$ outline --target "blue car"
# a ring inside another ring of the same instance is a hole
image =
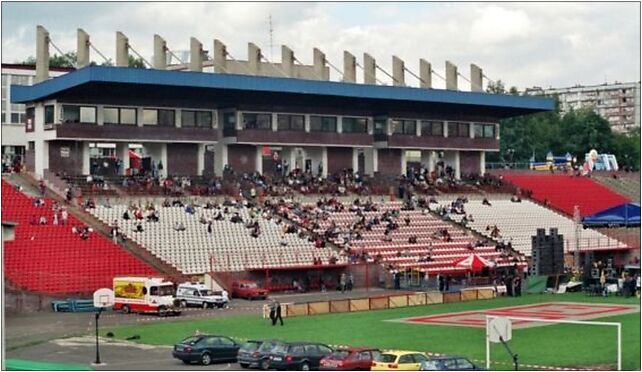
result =
[[[454,370],[458,371],[477,370],[484,370],[486,369],[477,366],[469,360],[467,358],[455,356],[441,356],[439,357],[433,357],[421,363],[420,370],[425,371],[447,371]]]

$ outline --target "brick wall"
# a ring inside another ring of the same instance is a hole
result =
[[[53,172],[61,172],[63,171],[69,174],[82,174],[82,142],[70,141],[49,141],[49,170]]]

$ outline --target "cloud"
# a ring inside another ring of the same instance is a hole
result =
[[[280,61],[280,45],[285,44],[293,49],[297,58],[305,64],[312,64],[312,49],[319,46],[331,63],[341,69],[344,49],[352,52],[361,64],[364,51],[374,56],[381,67],[390,73],[392,54],[404,59],[408,68],[418,74],[419,58],[428,59],[440,75],[444,76],[444,61],[450,60],[457,64],[461,73],[467,76],[470,62],[480,65],[487,76],[521,88],[533,86],[561,86],[602,83],[606,74],[610,80],[640,81],[640,3],[634,3],[393,3],[279,3],[275,2],[209,3],[188,2],[184,3],[152,2],[122,3],[73,3],[3,3],[2,46],[4,63],[22,60],[35,53],[35,25],[42,24],[48,28],[55,43],[64,51],[75,50],[75,27],[83,27],[91,36],[92,43],[111,59],[115,52],[115,31],[123,31],[130,39],[131,45],[146,58],[151,58],[153,34],[158,33],[166,39],[169,48],[176,51],[189,49],[189,36],[196,37],[211,51],[213,38],[221,39],[236,59],[247,59],[247,42],[252,41],[261,47],[265,55],[276,61]],[[268,18],[272,14],[274,53],[270,53],[270,38]],[[442,88],[444,84],[436,75],[433,79],[435,87]],[[406,74],[406,83],[417,86],[416,79]],[[390,83],[390,79],[378,70],[380,80]],[[461,79],[460,87],[467,90],[468,83]],[[340,75],[332,70],[331,77],[338,80]],[[357,69],[358,81],[362,80],[363,72]],[[92,53],[94,60],[101,58]]]

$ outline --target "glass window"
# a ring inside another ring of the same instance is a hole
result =
[[[300,356],[304,355],[304,347],[302,346],[294,346],[290,349],[290,353],[295,356]]]
[[[119,112],[118,108],[104,108],[103,110],[104,122],[106,124],[118,124],[119,122]]]
[[[314,355],[318,354],[317,346],[315,345],[305,345],[305,353],[308,355]]]
[[[120,111],[120,124],[124,124],[135,125],[137,124],[136,115],[136,109],[129,109],[121,108]]]
[[[380,354],[376,360],[376,361],[384,363],[393,363],[397,360],[397,356],[393,354]]]
[[[485,125],[484,128],[484,137],[487,138],[495,138],[495,125],[493,124],[489,124],[491,125]]]
[[[399,362],[397,363],[402,364],[415,363],[414,361],[413,354],[406,354],[399,357]]]
[[[374,120],[374,134],[387,134],[387,120],[383,119],[378,119]]]
[[[196,121],[197,127],[204,128],[212,128],[212,112],[208,111],[197,111],[196,114]]]
[[[80,107],[79,111],[80,115],[80,122],[83,123],[96,123],[96,108],[94,107]]]
[[[144,109],[143,112],[143,125],[157,125],[158,123],[158,111],[153,109]]]
[[[391,121],[393,131],[393,135],[394,134],[416,135],[416,121],[412,120],[403,120],[395,119]]]
[[[182,110],[181,113],[181,127],[195,127],[196,125],[196,111]]]
[[[415,363],[420,363],[428,359],[425,355],[421,354],[413,354],[413,357],[415,361]]]
[[[469,361],[467,359],[459,358],[461,359],[457,359],[457,369],[462,370],[472,370],[474,369],[474,365]]]
[[[476,124],[478,123],[474,124],[474,134],[475,138],[482,138],[484,135],[484,125],[482,124]]]
[[[320,353],[325,354],[330,354],[332,353],[332,349],[323,345],[317,345],[317,347]]]
[[[458,136],[461,137],[470,137],[470,134],[469,129],[470,125],[467,123],[459,123],[458,126]]]
[[[279,114],[277,117],[278,130],[291,131],[301,131],[305,130],[304,117],[303,115],[296,115]]]
[[[158,125],[168,127],[174,127],[175,125],[175,110],[159,109],[157,114],[158,118]]]
[[[448,136],[451,137],[469,137],[469,124],[467,123],[455,122],[449,122],[448,125]]]
[[[243,118],[244,128],[249,129],[253,129],[272,130],[272,114],[244,113],[243,114]]]
[[[337,118],[333,116],[310,116],[310,132],[336,132],[337,128]]]
[[[11,123],[20,123],[20,114],[18,113],[11,113]]]
[[[224,346],[233,346],[235,344],[232,340],[225,337],[220,337],[219,339],[221,344]]]
[[[444,360],[443,364],[446,369],[451,370],[457,370],[456,359],[446,359],[448,360]]]
[[[80,122],[80,106],[63,105],[62,109],[63,111],[63,123],[76,123]]]
[[[362,118],[344,117],[342,120],[342,131],[345,133],[367,133],[368,130],[367,123],[368,122],[366,118]]]
[[[48,105],[44,107],[44,123],[47,124],[53,124],[54,122],[55,115],[54,114],[54,106],[52,105]]]
[[[441,121],[423,121],[421,122],[422,130],[422,136],[432,136],[443,137],[443,122]]]

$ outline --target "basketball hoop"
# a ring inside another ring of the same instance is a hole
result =
[[[113,306],[115,299],[114,292],[110,289],[106,288],[102,288],[95,291],[93,296],[94,306],[95,308],[103,309],[108,307]]]

